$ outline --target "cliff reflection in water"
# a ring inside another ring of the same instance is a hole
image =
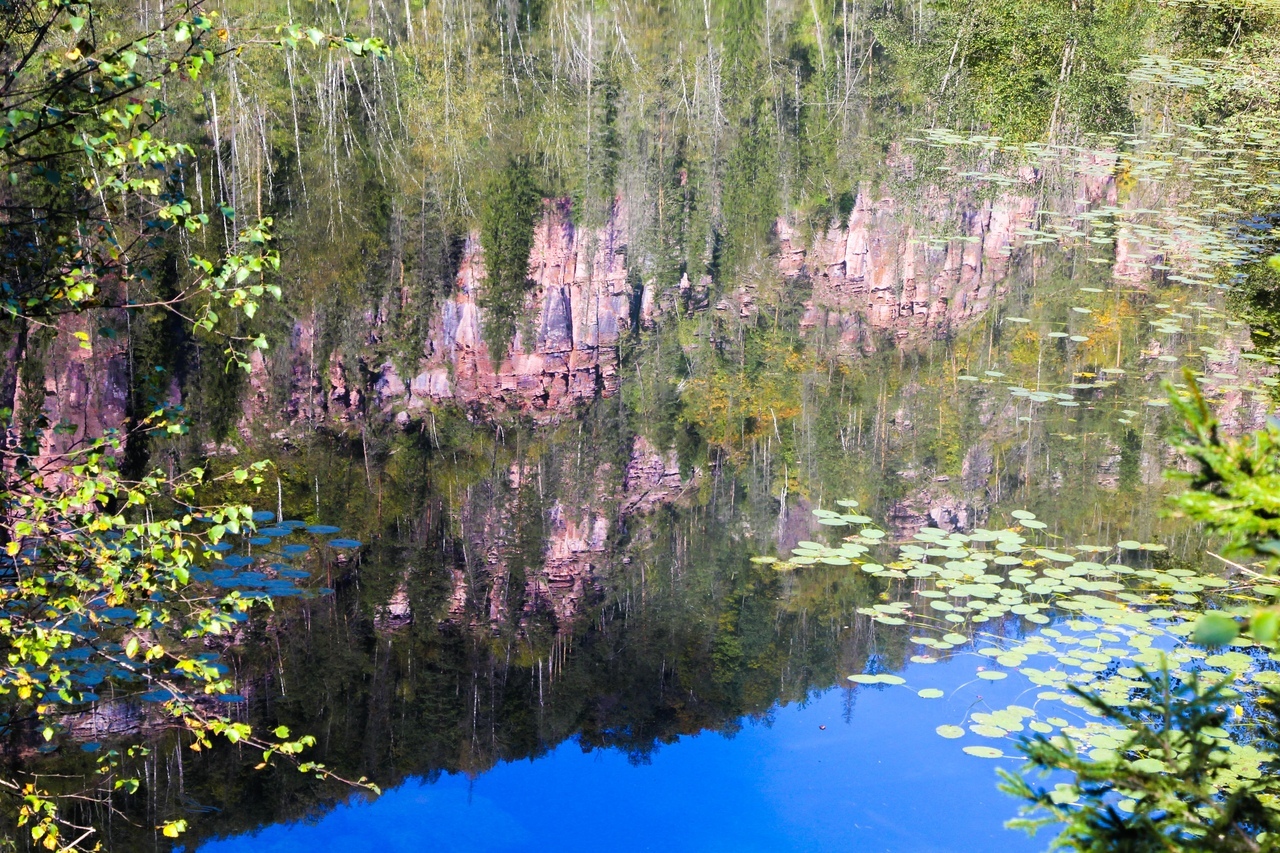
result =
[[[1001,520],[1001,508],[1054,503],[1058,531],[1103,534],[1111,524],[1157,533],[1160,485],[1148,435],[1115,425],[1115,439],[1098,436],[1103,414],[1054,408],[1033,429],[1003,411],[1020,404],[995,384],[958,395],[941,374],[950,362],[940,345],[935,352],[889,353],[865,362],[803,362],[776,390],[795,404],[778,425],[714,445],[691,439],[688,416],[641,424],[614,400],[603,400],[561,426],[500,427],[441,417],[420,430],[314,437],[306,444],[277,449],[286,513],[332,519],[367,545],[356,555],[322,565],[315,581],[336,589],[332,597],[278,602],[275,613],[258,612],[223,653],[247,701],[235,708],[254,727],[284,725],[319,739],[311,756],[347,778],[366,776],[386,789],[410,777],[482,773],[500,762],[541,756],[572,737],[585,749],[616,748],[638,763],[686,733],[735,731],[749,718],[842,684],[849,673],[900,669],[911,654],[909,634],[855,613],[885,593],[884,582],[852,567],[815,565],[791,574],[751,561],[752,555],[786,553],[801,540],[833,538],[809,510],[850,496],[898,537],[930,524],[958,531]],[[149,761],[148,812],[185,815],[191,823],[184,844],[322,813],[352,792],[283,767],[254,771],[252,757],[230,747],[198,755],[161,736]],[[120,849],[152,845],[117,821],[106,830]],[[716,382],[745,381],[735,371]]]
[[[1050,254],[1004,278],[1001,307],[940,330],[938,339],[905,340],[854,353],[840,323],[808,324],[811,308],[779,291],[773,309],[739,323],[734,312],[695,307],[649,331],[634,327],[619,347],[618,386],[553,423],[423,404],[410,418],[343,418],[249,434],[252,453],[276,461],[284,515],[335,524],[365,544],[359,551],[312,555],[313,585],[334,588],[334,595],[259,608],[222,653],[246,701],[230,707],[254,726],[316,735],[318,743],[308,756],[347,778],[367,777],[387,789],[410,777],[482,773],[500,762],[542,756],[570,738],[586,749],[617,748],[639,763],[684,734],[725,731],[845,682],[850,673],[901,669],[910,652],[911,626],[880,625],[855,611],[887,596],[912,594],[850,566],[812,565],[790,574],[750,560],[841,535],[816,523],[811,510],[847,498],[897,539],[930,525],[952,531],[1008,524],[1012,508],[1035,510],[1058,535],[1169,541],[1168,559],[1195,552],[1199,535],[1161,519],[1162,470],[1169,462],[1161,434],[1171,426],[1157,382],[1177,371],[1145,329],[1164,309],[1143,291],[1088,291],[1067,256]],[[196,755],[173,735],[153,734],[142,797],[115,799],[134,824],[108,818],[99,805],[81,807],[112,849],[154,849],[156,816],[187,818],[184,844],[322,813],[352,793],[284,766],[254,771],[255,757],[229,746]],[[1205,306],[1178,345],[1201,355],[1211,394],[1229,430],[1257,426],[1267,399],[1239,354],[1248,337]],[[81,737],[111,742],[153,720],[141,706],[116,701],[72,726]],[[43,766],[76,777],[90,771],[93,759],[67,744]],[[1191,293],[1165,286],[1160,297],[1181,304]],[[1039,277],[1034,302],[1023,273]],[[1013,618],[994,630],[1022,631]],[[857,723],[850,691],[845,712]]]
[[[355,560],[330,566],[334,597],[281,603],[275,615],[258,614],[225,654],[247,699],[241,713],[256,726],[284,725],[319,738],[313,756],[346,777],[367,776],[387,788],[410,776],[432,778],[442,773],[481,773],[502,761],[537,757],[574,736],[584,749],[619,748],[637,763],[685,733],[736,730],[744,715],[763,715],[778,702],[792,702],[835,683],[866,655],[866,620],[851,630],[853,608],[874,594],[866,581],[835,568],[794,579],[748,560],[754,526],[793,541],[809,530],[806,513],[756,518],[743,503],[744,481],[728,472],[679,474],[638,453],[629,458],[608,419],[589,418],[558,441],[540,441],[523,434],[493,445],[493,473],[445,495],[429,490],[399,538],[388,535]],[[185,812],[191,824],[184,843],[312,814],[351,794],[344,787],[319,783],[287,767],[254,772],[252,757],[230,748],[199,756],[162,737],[157,743],[150,771],[149,810]],[[323,500],[359,492],[366,473],[339,448],[329,447],[322,465],[351,475],[322,483]],[[122,850],[144,842],[118,823],[108,830]],[[900,663],[901,649],[887,653]]]

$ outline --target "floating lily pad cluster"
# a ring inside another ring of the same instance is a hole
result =
[[[205,556],[209,558],[208,569],[191,572],[192,581],[222,589],[239,590],[243,598],[273,598],[325,594],[333,591],[325,588],[313,589],[298,585],[311,576],[310,571],[292,567],[289,562],[311,553],[312,543],[287,540],[293,537],[309,534],[313,537],[331,536],[341,532],[341,528],[330,525],[309,524],[296,520],[277,520],[275,514],[268,511],[258,511],[253,514],[253,520],[258,527],[235,540],[224,540],[206,547]],[[355,539],[331,538],[318,544],[337,549],[359,549],[363,544]]]
[[[1252,352],[1237,352],[1198,342],[1206,339],[1220,343],[1230,332],[1223,324],[1239,326],[1202,302],[1158,303],[1151,308],[1162,313],[1149,323],[1160,332],[1176,332],[1186,338],[1155,344],[1127,367],[1094,367],[1081,359],[1071,376],[1057,379],[1041,376],[1039,366],[1024,382],[995,369],[955,376],[958,381],[1005,388],[1015,402],[1027,402],[1026,414],[1018,417],[1019,421],[1032,421],[1038,406],[1050,405],[1070,409],[1111,410],[1120,424],[1132,424],[1143,407],[1161,409],[1171,405],[1161,382],[1166,380],[1183,389],[1181,368],[1186,366],[1211,401],[1233,391],[1268,398],[1280,381],[1270,373],[1269,358]],[[1041,332],[1042,339],[1064,338],[1077,345],[1092,340],[1088,335],[1050,330]],[[1026,317],[1005,316],[1002,323],[1028,326],[1036,321]],[[1072,311],[1092,313],[1093,309],[1073,305]],[[1079,288],[1083,291],[1102,293],[1100,288]],[[1219,321],[1210,327],[1205,321],[1213,318]],[[1243,362],[1267,363],[1250,367]],[[1052,329],[1053,323],[1042,324]]]
[[[1095,761],[1171,762],[1171,773],[1177,753],[1155,756],[1127,749],[1127,732],[1098,720],[1098,712],[1070,688],[1074,686],[1120,705],[1145,686],[1141,673],[1167,668],[1172,678],[1185,681],[1195,674],[1202,682],[1233,681],[1235,726],[1207,733],[1228,748],[1228,758],[1217,783],[1225,793],[1243,780],[1257,780],[1273,755],[1249,743],[1249,722],[1263,689],[1280,686],[1279,654],[1243,635],[1230,647],[1213,651],[1188,642],[1193,622],[1208,609],[1248,605],[1280,591],[1246,574],[1227,577],[1183,567],[1161,558],[1165,545],[1124,539],[1114,545],[1050,543],[1045,524],[1028,511],[1014,511],[1010,528],[959,533],[926,527],[906,541],[887,546],[885,534],[862,516],[817,510],[820,524],[857,528],[836,546],[802,541],[788,559],[756,558],[784,571],[815,564],[843,565],[886,581],[886,601],[857,610],[880,625],[909,632],[917,651],[909,660],[926,665],[953,658],[973,659],[975,681],[1017,678],[1027,685],[1022,702],[1002,708],[971,707],[962,719],[936,727],[938,735],[950,739],[978,739],[962,746],[967,754],[995,759],[1016,754],[983,740],[1007,743],[1032,733],[1060,739]],[[943,699],[944,691],[927,684],[927,667],[910,672],[925,683],[911,683],[903,673],[854,673],[848,680],[859,685],[902,688],[924,699]],[[869,556],[877,545],[894,556],[876,563]],[[1065,789],[1056,793],[1069,803],[1076,794]]]

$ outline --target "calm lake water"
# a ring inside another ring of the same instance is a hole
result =
[[[1040,675],[992,649],[1099,627],[1072,614],[1083,605],[1035,603],[1040,595],[1102,600],[1144,576],[1179,584],[1203,542],[1162,515],[1164,436],[1172,423],[1159,384],[1186,363],[1217,364],[1211,394],[1238,395],[1237,418],[1247,418],[1267,390],[1231,354],[1244,334],[1190,291],[1136,304],[1132,327],[1106,346],[1108,372],[1061,332],[1068,305],[1105,307],[1116,295],[1065,269],[1019,324],[981,321],[955,339],[850,359],[817,342],[791,347],[794,369],[765,374],[779,400],[794,404],[785,445],[771,429],[706,456],[683,445],[680,419],[646,420],[606,399],[559,425],[495,427],[459,420],[382,445],[378,469],[365,468],[361,445],[321,437],[281,458],[284,475],[315,487],[295,513],[336,521],[363,545],[301,553],[292,561],[333,594],[280,601],[271,620],[255,617],[233,655],[244,700],[233,711],[250,722],[316,735],[312,756],[348,779],[367,777],[385,789],[375,800],[283,768],[255,772],[231,749],[197,758],[161,741],[152,796],[191,816],[185,849],[202,851],[409,850],[950,851],[1043,849],[1047,843],[1004,828],[1019,804],[998,792],[996,768],[1015,769],[1020,723],[982,718],[1022,708],[1043,728],[1088,724]],[[1113,677],[1136,649],[1132,626],[1077,642],[1078,657],[1031,660],[1033,667]],[[853,537],[885,564],[901,542],[938,557],[925,574],[907,575],[845,560],[846,537],[865,525],[886,532]],[[1014,527],[1033,551],[1011,562],[991,548],[974,564],[963,549],[964,531]],[[1180,323],[1178,359],[1159,361],[1135,343],[1151,322]],[[648,393],[657,353],[640,354],[623,395]],[[967,604],[925,578],[934,570],[970,576]],[[851,529],[822,523],[833,505],[858,522]],[[847,679],[879,674],[904,683],[854,684]],[[992,760],[962,752],[994,745],[1006,755]],[[765,382],[731,371],[719,383]]]
[[[440,412],[424,427],[372,436],[319,435],[276,449],[284,514],[334,526],[277,533],[249,557],[221,558],[219,586],[261,588],[273,571],[320,595],[284,598],[251,616],[221,655],[238,683],[228,707],[237,720],[316,736],[307,756],[347,779],[369,778],[386,792],[374,799],[282,766],[254,771],[250,755],[225,746],[197,756],[172,735],[156,735],[147,766],[146,809],[186,817],[186,851],[437,850],[915,851],[1042,850],[1047,843],[1004,828],[1019,804],[997,791],[997,767],[1016,771],[1018,736],[1090,725],[1080,708],[1063,706],[1065,680],[1118,679],[1151,642],[1126,607],[1166,620],[1170,589],[1188,600],[1218,579],[1191,582],[1203,539],[1162,513],[1171,413],[1160,384],[1191,364],[1241,428],[1264,410],[1267,377],[1237,357],[1248,334],[1193,288],[1165,287],[1159,303],[1050,251],[1041,263],[1010,270],[1003,303],[946,338],[856,354],[799,327],[760,331],[755,364],[714,361],[685,376],[700,389],[675,407],[665,365],[671,353],[697,352],[662,333],[632,355],[619,392],[552,424],[494,423]],[[115,850],[164,847],[141,815],[107,827]],[[747,405],[784,418],[734,420],[713,443],[720,404]],[[80,771],[86,757],[66,749],[49,759]],[[1112,326],[1096,318],[1120,302],[1125,320]],[[311,541],[310,549],[279,547],[290,538]]]
[[[941,664],[930,667],[929,683],[948,687],[949,698],[932,704],[908,699],[900,686],[860,692],[854,702],[843,687],[827,690],[806,701],[775,708],[763,717],[744,719],[738,733],[685,736],[638,763],[616,750],[586,751],[570,740],[536,761],[510,761],[474,777],[450,774],[433,782],[411,779],[372,802],[349,803],[311,821],[289,823],[206,843],[198,849],[207,853],[282,853],[307,850],[410,851],[428,849],[458,853],[551,849],[573,853],[605,849],[623,851],[888,851],[898,853],[987,850],[1034,851],[1044,846],[1001,826],[1011,815],[1012,801],[995,791],[995,766],[1016,767],[1015,761],[980,761],[953,749],[940,749],[932,729],[970,708],[999,707],[1017,699],[1025,684],[973,683],[969,666]]]

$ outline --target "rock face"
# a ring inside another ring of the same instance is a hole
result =
[[[678,500],[699,482],[703,473],[695,469],[686,479],[681,475],[674,450],[660,451],[642,436],[635,436],[630,460],[622,473],[606,462],[596,466],[589,480],[590,487],[579,500],[557,500],[542,510],[544,530],[539,553],[517,555],[515,529],[517,517],[534,510],[506,500],[487,499],[464,514],[463,525],[471,559],[469,571],[454,570],[447,618],[498,627],[512,622],[526,629],[532,620],[548,617],[557,631],[567,631],[592,596],[600,591],[602,576],[617,558],[614,531],[626,518]],[[378,612],[387,624],[412,618],[400,588]],[[506,485],[515,491],[532,472],[516,464],[505,474]],[[523,563],[524,569],[517,572],[513,567]]]
[[[987,508],[978,507],[944,492],[928,488],[924,488],[904,499],[894,503],[888,510],[888,525],[895,534],[901,537],[909,536],[927,526],[937,528],[947,532],[964,532],[980,526],[987,521]]]
[[[109,700],[94,703],[90,710],[70,715],[64,721],[72,736],[84,740],[139,731],[146,721],[147,715],[141,705],[121,700]]]
[[[642,283],[628,266],[625,203],[617,200],[606,223],[590,229],[574,223],[569,199],[546,199],[530,257],[530,290],[509,352],[493,354],[483,336],[484,318],[479,302],[486,280],[483,252],[476,233],[465,239],[451,295],[432,307],[422,350],[394,363],[356,353],[335,353],[323,364],[315,363],[315,321],[303,318],[295,325],[287,418],[339,424],[378,413],[404,424],[418,420],[432,404],[455,403],[480,418],[502,411],[517,411],[541,421],[557,421],[580,403],[618,391],[618,339],[633,328],[652,329],[674,312],[712,310],[750,318],[757,310],[753,283],[722,290],[718,297],[710,277],[684,275],[678,284],[660,291],[653,282]],[[936,339],[984,314],[1007,291],[1014,255],[1036,226],[1042,176],[1027,166],[1002,192],[984,198],[974,191],[930,189],[913,201],[878,195],[863,187],[845,220],[806,237],[788,216],[775,221],[776,255],[761,262],[795,288],[810,288],[800,328],[838,342],[843,351],[869,353],[889,341]],[[1117,205],[1115,163],[1083,154],[1066,205],[1082,214],[1099,205]],[[1135,287],[1151,280],[1150,264],[1163,258],[1126,230],[1120,237],[1112,275]],[[382,308],[365,313],[370,340],[381,340]]]
[[[1035,176],[1028,174],[1026,191],[1012,191],[978,203],[932,195],[921,207],[908,211],[892,198],[874,199],[864,191],[858,194],[844,228],[832,227],[805,246],[788,220],[778,219],[779,268],[785,277],[808,277],[813,283],[812,297],[807,303],[802,328],[823,328],[836,334],[846,349],[874,351],[877,338],[934,337],[979,315],[1004,293],[1012,254],[1024,238],[1019,234],[1033,221],[1037,203],[1030,185]],[[929,235],[953,234],[953,239],[932,240]]]
[[[572,512],[557,503],[550,512],[550,529],[542,569],[527,581],[525,611],[530,614],[539,607],[549,606],[555,614],[557,626],[569,625],[579,612],[588,593],[598,588],[600,571],[605,560],[610,523],[606,516],[588,511],[585,507]]]
[[[634,441],[631,457],[625,470],[624,491],[626,497],[622,505],[622,514],[647,512],[657,506],[675,500],[688,488],[695,485],[700,476],[700,471],[694,471],[688,483],[682,478],[677,454],[674,448],[660,454],[644,436],[637,436]]]
[[[391,362],[363,366],[374,377],[367,408],[406,423],[430,405],[451,402],[483,416],[496,411],[520,411],[543,421],[555,420],[581,402],[614,395],[618,388],[618,340],[633,325],[632,302],[638,294],[629,279],[621,202],[616,205],[607,223],[596,229],[582,230],[572,222],[569,199],[546,200],[530,257],[530,288],[510,351],[495,358],[483,336],[483,316],[477,300],[485,285],[486,274],[480,241],[474,233],[465,241],[452,295],[435,309],[428,337],[410,376],[404,377]],[[359,378],[338,354],[319,370],[301,364],[308,354],[299,351],[293,363],[290,412],[297,416],[320,409],[339,422],[355,417],[361,404]],[[293,338],[302,347],[315,338],[313,327],[300,321]],[[327,394],[311,377],[319,373],[327,377]]]
[[[401,579],[391,597],[386,603],[375,610],[374,621],[377,628],[385,631],[397,629],[411,624],[413,620],[413,612],[409,594],[407,577]]]
[[[361,408],[409,423],[430,405],[453,402],[482,417],[500,411],[518,411],[544,421],[556,420],[581,402],[614,394],[618,387],[618,341],[631,327],[652,328],[680,304],[687,310],[733,310],[747,318],[757,309],[750,289],[731,292],[711,306],[712,281],[703,275],[694,283],[686,274],[677,286],[662,292],[636,282],[628,269],[624,204],[617,202],[608,221],[594,230],[579,228],[572,220],[568,199],[545,200],[530,259],[531,287],[511,350],[496,360],[483,336],[483,315],[477,300],[486,278],[482,248],[474,233],[465,241],[452,295],[434,309],[424,347],[410,369],[387,362],[356,365],[337,353],[321,366],[308,361],[316,334],[310,322],[300,320],[293,333],[294,354],[288,414],[297,420],[323,412],[331,423],[359,418]],[[1035,216],[1034,175],[1027,174],[1021,187],[980,203],[935,192],[908,211],[892,198],[875,199],[868,191],[859,194],[847,221],[805,240],[786,217],[776,221],[777,253],[772,262],[785,280],[812,283],[801,328],[834,332],[846,349],[870,352],[886,335],[899,340],[937,336],[982,314],[1004,291],[1012,255]],[[1115,189],[1105,182],[1081,189],[1089,197],[1107,198]],[[380,311],[366,318],[375,328]]]
[[[11,343],[3,371],[4,405],[21,414],[39,413],[48,424],[41,437],[41,457],[49,458],[123,427],[126,421],[131,376],[127,343],[120,339],[102,337],[97,332],[99,326],[123,319],[89,311],[81,315],[66,315],[58,321],[56,335],[44,344],[34,344],[25,338]],[[41,367],[42,376],[33,380],[34,370],[23,375],[23,362]],[[172,402],[181,401],[176,381],[168,391]],[[83,335],[89,346],[81,346],[75,337]]]

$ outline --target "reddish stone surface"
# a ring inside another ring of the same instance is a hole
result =
[[[825,327],[838,332],[842,346],[867,352],[875,350],[877,337],[889,334],[898,339],[937,336],[980,315],[1005,291],[1011,255],[1022,239],[1017,232],[1032,221],[1036,202],[1032,196],[1013,193],[973,206],[940,197],[931,200],[922,210],[902,211],[894,199],[873,200],[860,192],[844,228],[831,228],[807,246],[800,245],[794,228],[784,220],[777,222],[780,270],[788,276],[808,275],[814,284],[801,326],[807,328]],[[959,238],[933,242],[927,235],[954,233],[958,223]]]
[[[510,351],[496,360],[482,334],[483,323],[476,297],[485,284],[483,253],[474,234],[466,242],[453,297],[441,307],[433,321],[426,355],[418,362],[417,373],[407,381],[398,376],[391,365],[382,365],[382,379],[376,389],[378,408],[413,412],[433,403],[452,401],[479,412],[517,410],[548,420],[581,402],[617,393],[618,336],[631,326],[632,287],[628,281],[621,206],[616,207],[608,223],[588,232],[573,225],[568,199],[546,201],[530,258],[531,291],[526,301],[526,315],[532,322],[519,325]]]

